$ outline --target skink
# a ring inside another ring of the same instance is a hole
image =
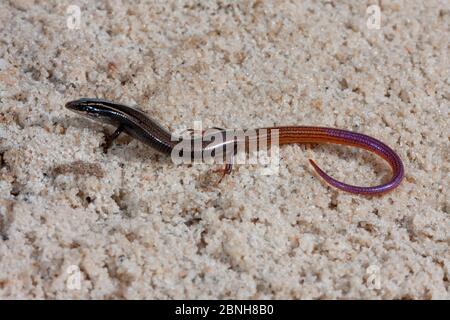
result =
[[[254,129],[255,135],[247,139],[244,143],[248,148],[249,139],[270,141],[272,131],[276,130],[280,145],[302,143],[330,143],[358,147],[374,153],[383,158],[390,166],[392,170],[392,177],[388,182],[375,186],[368,187],[349,185],[334,179],[324,172],[313,160],[309,160],[316,172],[329,184],[344,191],[356,194],[369,195],[377,195],[391,191],[401,183],[404,175],[404,168],[401,159],[389,146],[378,140],[366,135],[336,128],[305,126],[281,126]],[[182,141],[182,137],[174,139],[170,132],[139,110],[117,103],[105,100],[90,98],[84,98],[69,102],[65,105],[70,110],[94,120],[113,125],[118,129],[106,139],[108,145],[123,132],[128,134],[161,153],[170,155],[176,146]],[[224,138],[220,143],[212,143],[205,139],[201,139],[199,149],[194,149],[189,156],[193,158],[219,150],[223,154],[229,150],[236,151],[236,145],[241,142],[235,139],[227,139],[226,130],[220,129]],[[231,163],[227,163],[224,173],[229,173],[231,169]],[[192,137],[190,142],[194,145],[199,142],[197,137]]]

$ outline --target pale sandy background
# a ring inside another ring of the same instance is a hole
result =
[[[449,43],[450,1],[257,1],[163,1],[139,4],[133,1],[48,1],[2,0],[0,6],[0,298],[10,298],[368,298],[411,299],[450,298],[449,229],[449,116],[450,84]],[[263,176],[258,166],[240,165],[217,187],[211,165],[178,166],[128,137],[121,137],[107,155],[101,148],[107,128],[81,118],[63,108],[65,102],[81,97],[101,97],[138,106],[173,130],[191,127],[194,120],[202,120],[204,126],[243,127],[304,124],[331,126],[353,130],[375,136],[392,146],[404,160],[407,176],[399,189],[382,197],[367,198],[339,192],[321,183],[306,160],[311,157],[341,181],[366,185],[379,183],[390,176],[386,164],[365,152],[344,147],[322,146],[283,146],[279,175]],[[366,8],[375,2],[381,7],[381,30],[368,29]],[[81,10],[80,30],[67,28],[67,6],[78,5]],[[78,268],[81,273],[79,291],[73,281]]]

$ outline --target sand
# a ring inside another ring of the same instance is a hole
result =
[[[450,299],[450,198],[449,193],[450,1],[241,1],[162,1],[138,4],[134,1],[41,1],[13,0],[0,2],[0,298],[65,299],[201,299]],[[277,125],[315,125],[337,127],[371,135],[390,145],[403,158],[406,174],[402,185],[392,193],[377,197],[363,197],[342,192],[325,185],[307,162],[310,157],[336,178],[352,184],[373,185],[389,179],[390,170],[382,160],[358,149],[323,145],[291,145],[280,148],[279,172],[264,176],[260,165],[237,165],[231,175],[218,184],[215,164],[178,165],[135,140],[122,135],[106,154],[102,147],[106,134],[114,129],[82,118],[64,108],[65,102],[82,97],[99,97],[136,106],[174,131],[193,127],[194,121],[202,121],[204,127],[247,128]],[[376,14],[366,11],[370,4],[379,4],[381,21],[377,29]],[[81,16],[77,26],[77,7]]]

